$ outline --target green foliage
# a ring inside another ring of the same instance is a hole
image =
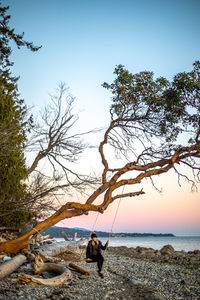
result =
[[[0,75],[7,78],[11,79],[12,82],[16,82],[17,78],[11,76],[10,68],[13,64],[14,63],[10,61],[10,56],[12,52],[12,51],[10,44],[11,40],[17,47],[19,49],[24,46],[32,51],[37,51],[42,47],[38,47],[34,46],[32,42],[28,42],[23,39],[24,33],[20,34],[16,33],[14,28],[10,28],[9,23],[11,16],[7,14],[7,12],[9,8],[9,6],[3,7],[0,0],[0,58],[1,66]]]
[[[10,16],[6,14],[9,7],[2,7],[0,2],[0,62],[1,66],[0,73],[0,226],[19,226],[23,223],[29,221],[34,217],[34,213],[29,209],[28,200],[30,199],[30,195],[24,182],[26,175],[26,168],[24,154],[24,147],[26,139],[26,133],[31,123],[31,118],[27,119],[27,109],[23,100],[19,99],[19,96],[17,88],[17,78],[11,76],[10,68],[13,64],[10,60],[10,56],[12,52],[10,44],[11,41],[15,43],[18,48],[24,46],[33,51],[37,51],[39,48],[30,43],[23,40],[23,34],[16,34],[14,30],[9,27]]]
[[[151,136],[165,138],[165,141],[170,143],[176,140],[179,134],[185,130],[192,130],[199,129],[200,122],[200,118],[199,114],[200,110],[200,76],[200,62],[194,62],[194,67],[192,71],[187,73],[180,73],[175,76],[172,82],[169,82],[166,78],[161,77],[154,80],[153,73],[148,71],[132,74],[125,69],[122,65],[118,65],[115,69],[114,74],[117,76],[112,84],[103,83],[103,86],[112,92],[111,118],[121,127],[125,126],[135,128],[136,124],[141,131],[146,132]]]
[[[12,84],[6,84],[5,79],[0,78],[0,127],[1,131],[0,166],[0,216],[1,214],[0,222],[1,226],[18,226],[22,223],[30,219],[31,214],[26,206],[26,202],[29,197],[26,186],[23,182],[26,175],[25,159],[23,153],[23,147],[25,140],[24,115],[26,111],[24,106],[15,101],[15,89],[13,89]]]

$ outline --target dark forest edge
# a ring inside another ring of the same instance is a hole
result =
[[[74,236],[74,233],[77,232],[78,237],[88,237],[89,239],[91,231],[88,230],[83,228],[84,229],[69,228],[63,227],[53,226],[41,232],[42,235],[47,235],[49,234],[54,237],[59,238],[63,238],[61,231],[64,231],[65,233],[69,238]],[[109,232],[101,231],[95,231],[99,237],[174,237],[175,235],[171,233],[130,233],[122,232],[114,233],[110,234]]]

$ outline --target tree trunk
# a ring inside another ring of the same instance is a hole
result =
[[[27,233],[16,239],[0,243],[0,252],[17,254],[20,250],[26,248],[31,242],[34,237],[40,232],[56,224],[60,221],[64,219],[82,215],[86,212],[90,210],[95,211],[99,211],[99,207],[92,204],[82,204],[73,202],[69,202],[64,205],[56,212],[51,216],[45,220],[39,223]]]
[[[0,266],[0,280],[5,277],[11,274],[12,273],[17,269],[24,263],[27,261],[26,256],[20,254],[16,256],[12,259],[11,260],[4,263]]]

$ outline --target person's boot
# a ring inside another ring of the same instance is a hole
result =
[[[98,271],[99,276],[102,278],[104,278],[104,276],[102,272],[103,271]]]

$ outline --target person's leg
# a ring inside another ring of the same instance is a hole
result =
[[[102,255],[98,255],[97,260],[98,269],[100,273],[101,273],[104,260],[103,256]]]
[[[97,262],[98,270],[99,275],[103,278],[102,268],[104,260],[104,257],[101,255],[97,255],[99,256],[93,256],[91,257],[92,261],[93,262]]]

